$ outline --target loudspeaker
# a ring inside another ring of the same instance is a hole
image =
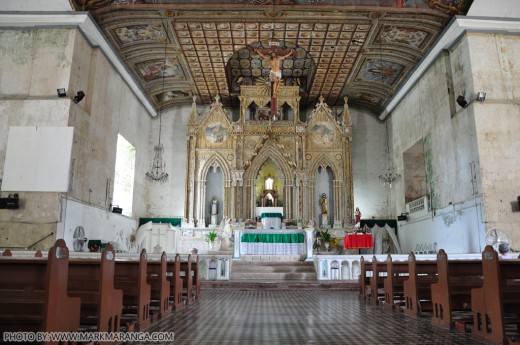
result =
[[[122,208],[121,208],[117,206],[113,206],[112,209],[112,213],[122,214]]]
[[[459,95],[457,98],[456,102],[463,108],[466,108],[468,105],[467,101],[466,101],[464,96],[463,95]]]
[[[397,215],[397,220],[400,221],[407,221],[407,215],[399,215],[398,217]]]

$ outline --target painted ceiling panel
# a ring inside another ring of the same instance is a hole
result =
[[[74,0],[76,10],[90,12],[133,75],[158,109],[181,104],[191,104],[195,95],[198,103],[209,104],[218,95],[226,106],[238,106],[240,86],[268,83],[270,64],[253,49],[284,55],[293,50],[295,52],[281,64],[284,84],[300,86],[301,107],[313,107],[322,95],[329,106],[342,106],[346,96],[349,100],[349,105],[369,110],[376,116],[380,113],[455,14],[465,14],[471,4],[470,0],[280,0],[230,0],[226,1],[158,0]]]

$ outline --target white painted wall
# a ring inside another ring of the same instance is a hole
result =
[[[518,0],[495,0],[491,3],[487,0],[474,0],[466,16],[486,17],[507,18],[520,18],[520,8]]]
[[[448,253],[481,253],[485,247],[484,238],[486,230],[483,224],[482,199],[477,198],[472,200],[468,200],[462,203],[450,205],[444,208],[435,210],[435,212],[428,217],[414,220],[413,215],[408,222],[399,222],[398,238],[403,253],[407,253],[411,251],[415,251],[418,244],[431,244],[436,243],[437,250],[443,249]]]
[[[100,240],[104,242],[112,243],[118,251],[126,252],[130,251],[132,244],[130,241],[130,235],[138,229],[138,221],[119,214],[112,213],[105,209],[96,207],[70,199],[62,199],[63,216],[65,220],[63,225],[64,230],[62,235],[70,251],[73,251],[73,234],[76,227],[80,226],[84,227],[85,235],[89,240]]]
[[[394,191],[383,188],[378,178],[381,172],[381,164],[385,158],[385,151],[387,134],[385,125],[378,122],[373,114],[357,109],[350,108],[350,114],[352,121],[353,134],[352,145],[352,166],[354,201],[354,208],[359,207],[362,214],[362,218],[369,219],[374,217],[380,219],[395,218],[389,205],[389,196]]]
[[[161,115],[162,117],[161,142],[164,146],[163,157],[166,164],[166,170],[169,175],[169,180],[164,183],[153,183],[147,182],[149,190],[150,197],[148,201],[148,217],[176,217],[183,218],[184,213],[185,201],[186,172],[187,156],[187,121],[191,110],[191,106],[183,106],[163,111]],[[152,127],[149,139],[149,148],[153,151],[153,145],[157,144],[159,131],[159,120],[157,118],[152,121]],[[148,168],[151,161],[145,166]]]

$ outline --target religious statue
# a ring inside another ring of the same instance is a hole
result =
[[[230,238],[232,234],[230,223],[230,219],[226,217],[224,217],[220,225],[219,230],[219,236],[221,240],[220,251],[225,251],[229,250],[230,244]]]
[[[361,213],[358,207],[356,207],[355,214],[355,226],[358,227],[360,226],[360,222],[362,214]]]
[[[211,224],[212,226],[216,226],[217,224],[218,204],[218,200],[215,198],[213,198],[211,202]]]
[[[271,68],[270,75],[270,79],[273,84],[272,93],[272,98],[277,98],[278,87],[282,77],[280,65],[282,61],[293,54],[295,50],[291,50],[288,54],[281,56],[276,54],[275,50],[271,50],[269,56],[264,55],[259,49],[254,49],[254,52],[258,53],[261,57],[268,60],[270,64]]]
[[[324,192],[323,194],[321,194],[320,199],[321,211],[323,215],[328,214],[328,207],[327,196]]]

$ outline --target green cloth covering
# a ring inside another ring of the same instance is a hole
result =
[[[304,243],[305,235],[300,233],[288,234],[260,234],[249,233],[247,234],[243,234],[241,238],[241,242],[269,243]]]
[[[282,219],[283,218],[281,213],[262,213],[261,215],[261,219],[268,218],[278,218]]]
[[[169,223],[173,226],[181,226],[182,220],[182,218],[140,218],[139,225],[140,226],[149,222],[152,221],[152,223]]]

